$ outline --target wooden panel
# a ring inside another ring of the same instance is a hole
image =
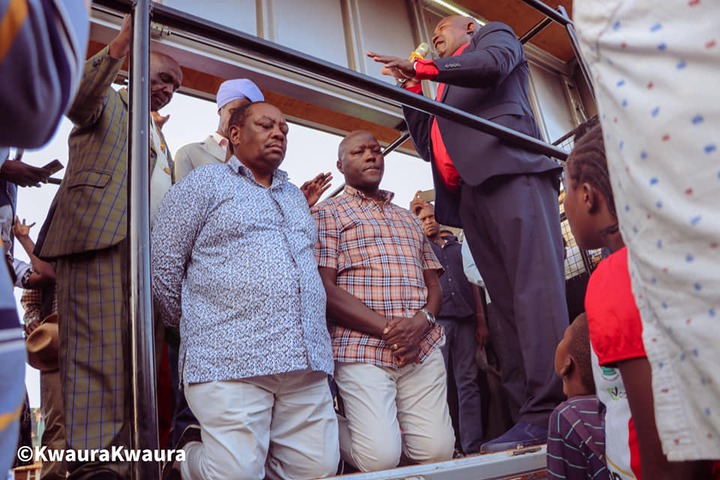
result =
[[[383,146],[397,140],[400,134],[398,130],[377,124],[351,115],[326,108],[268,90],[259,82],[260,88],[265,96],[267,101],[280,109],[288,119],[297,123],[333,133],[343,135],[355,130],[366,130],[372,132]],[[226,79],[181,65],[183,75],[182,90],[204,93],[206,98],[214,100],[216,92],[222,82]],[[88,49],[88,56],[92,56],[104,47],[102,43],[90,41]],[[415,154],[412,143],[408,140],[398,150],[404,153]],[[127,59],[121,69],[126,72],[128,68]],[[125,75],[121,75],[120,80],[124,80]]]
[[[518,36],[522,36],[543,18],[543,15],[520,0],[457,0],[456,3],[466,9],[476,13],[490,21],[499,21],[510,25]],[[530,43],[564,61],[570,61],[574,56],[565,28],[554,22],[542,32],[532,39]],[[563,5],[570,15],[572,12],[572,0],[548,0],[543,2],[554,9],[559,5]]]

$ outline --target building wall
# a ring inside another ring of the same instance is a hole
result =
[[[364,52],[373,51],[404,57],[409,54],[420,41],[430,42],[433,29],[444,13],[424,0],[215,0],[208,1],[186,0],[162,0],[164,4],[282,45],[335,64],[355,70],[392,84],[392,79],[380,74],[381,66],[368,58]],[[562,63],[533,58],[531,62],[531,94],[538,119],[547,141],[553,142],[575,127],[584,119],[583,112],[578,113],[577,103],[582,104],[581,89],[573,88],[573,79],[565,72]],[[435,87],[431,84],[425,87],[425,95],[434,95]]]

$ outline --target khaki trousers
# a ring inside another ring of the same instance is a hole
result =
[[[319,372],[300,371],[233,381],[217,381],[184,385],[188,404],[200,423],[203,443],[194,442],[186,445],[186,461],[181,464],[182,479],[186,480],[223,479],[306,479],[326,477],[336,473],[339,462],[337,422],[326,374]]]
[[[417,463],[430,463],[452,459],[455,440],[447,403],[446,373],[442,353],[437,349],[428,356],[422,364],[411,364],[399,369],[381,367],[366,363],[346,363],[336,362],[336,381],[345,409],[345,418],[340,418],[340,443],[343,459],[365,472],[389,469],[398,466],[402,452],[411,461]]]

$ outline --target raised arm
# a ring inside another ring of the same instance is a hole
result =
[[[26,252],[30,259],[32,267],[32,272],[30,276],[23,286],[29,289],[39,289],[54,284],[56,280],[55,272],[53,266],[37,257],[33,252],[35,245],[29,235],[30,228],[36,224],[34,223],[27,225],[23,218],[22,223],[16,215],[13,227],[13,234]]]
[[[129,50],[130,40],[130,17],[126,16],[118,34],[108,45],[86,61],[79,89],[74,101],[66,116],[77,126],[84,127],[92,125],[98,120],[107,104],[111,86],[116,77]]]

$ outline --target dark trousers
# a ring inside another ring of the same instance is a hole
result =
[[[438,318],[438,322],[445,329],[446,337],[446,345],[441,349],[447,371],[451,368],[457,396],[457,409],[460,444],[463,452],[467,454],[479,452],[483,437],[482,398],[478,381],[478,369],[475,359],[477,347],[476,335],[477,325],[475,315],[469,318],[459,319]]]
[[[460,216],[475,262],[486,284],[492,302],[499,311],[498,320],[504,322],[501,330],[508,336],[502,340],[523,366],[525,375],[525,396],[519,412],[519,420],[547,428],[550,413],[563,399],[561,382],[554,370],[554,352],[568,324],[563,265],[563,247],[559,216],[557,179],[544,174],[496,177],[476,187],[462,185],[460,205]]]
[[[486,320],[491,341],[497,360],[498,368],[500,375],[500,382],[504,395],[505,406],[512,422],[516,423],[519,419],[520,408],[525,402],[526,395],[525,390],[526,381],[524,367],[521,356],[516,354],[517,342],[515,338],[515,329],[505,320],[501,316],[496,306],[492,302],[487,305],[486,314]]]

